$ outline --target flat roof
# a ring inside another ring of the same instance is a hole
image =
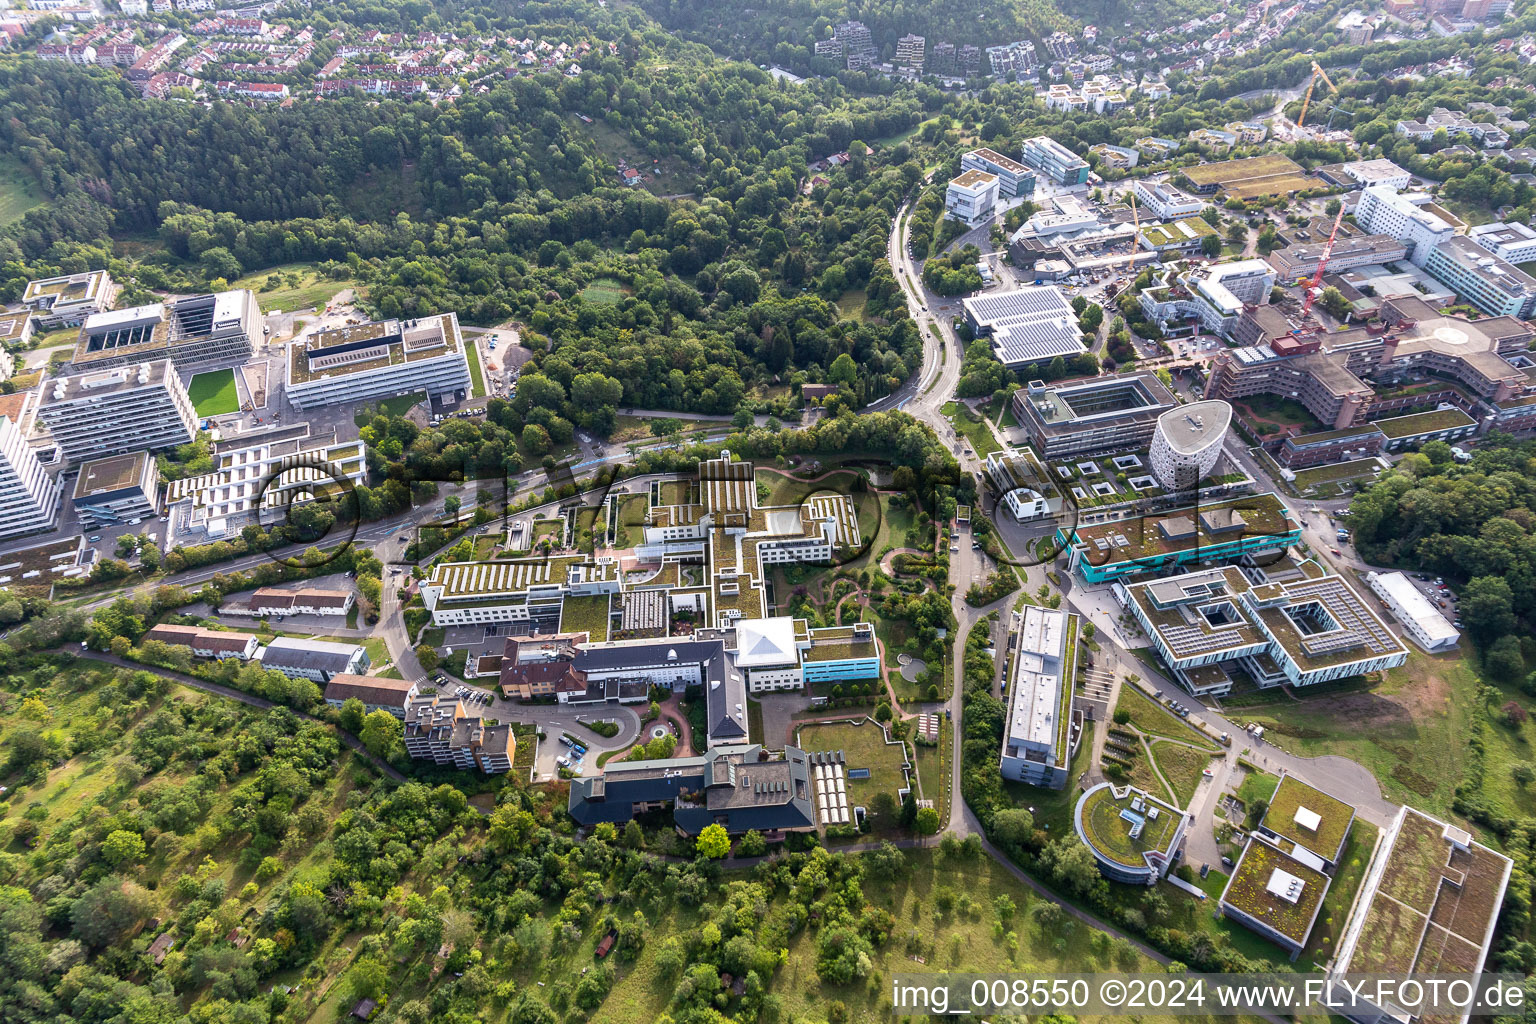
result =
[[[1479,970],[1486,956],[1512,868],[1511,859],[1473,840],[1468,833],[1405,805],[1383,835],[1350,914],[1336,954],[1335,969],[1342,973],[1423,973],[1470,974]]]
[[[1175,553],[1200,546],[1209,547],[1236,538],[1274,537],[1278,541],[1299,528],[1290,518],[1282,502],[1272,492],[1237,497],[1209,505],[1175,509],[1128,519],[1073,528],[1074,538],[1090,547],[1108,553],[1107,563],[1123,562]],[[1227,524],[1231,526],[1229,539],[1228,531],[1216,531]],[[1105,548],[1097,547],[1100,540],[1105,542]]]
[[[116,491],[137,485],[144,475],[149,457],[145,451],[113,456],[81,464],[73,496],[79,498]]]
[[[1287,773],[1282,778],[1270,800],[1261,827],[1288,841],[1329,861],[1336,857],[1351,827],[1355,812],[1352,806],[1301,781]]]
[[[1195,402],[1166,411],[1158,418],[1158,430],[1177,454],[1184,455],[1195,455],[1223,442],[1232,419],[1232,406],[1219,398]]]
[[[1222,894],[1221,902],[1242,912],[1300,946],[1304,946],[1332,881],[1326,875],[1258,839],[1250,839]]]
[[[1184,811],[1128,785],[1117,793],[1111,784],[1103,783],[1085,793],[1078,803],[1077,815],[1085,841],[1096,853],[1113,862],[1135,868],[1148,867],[1147,854],[1152,853],[1171,856],[1170,846],[1176,836]]]
[[[1032,173],[1030,168],[1017,161],[989,148],[979,148],[968,153],[1013,174]]]
[[[1371,421],[1375,426],[1391,440],[1472,425],[1476,422],[1462,410],[1452,408],[1432,410],[1426,412]]]
[[[968,189],[977,189],[997,182],[998,176],[982,170],[973,169],[964,171],[950,182],[950,186]]]
[[[1378,572],[1368,574],[1368,580],[1373,587],[1390,598],[1394,613],[1412,620],[1422,633],[1433,643],[1459,639],[1459,633],[1403,572]]]
[[[1074,616],[1062,611],[1031,605],[1024,608],[1014,666],[1014,675],[1008,701],[1009,711],[1004,740],[1004,755],[1018,757],[1026,750],[1054,752],[1057,764],[1064,764],[1073,672],[1071,661]]]

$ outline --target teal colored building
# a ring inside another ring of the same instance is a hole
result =
[[[1234,562],[1249,553],[1280,552],[1301,540],[1300,524],[1291,519],[1289,511],[1273,493],[1237,497],[1204,506],[1190,506],[1092,526],[1062,525],[1056,530],[1056,539],[1068,553],[1068,568],[1089,584],[1109,582],[1145,573],[1204,563],[1223,564]]]

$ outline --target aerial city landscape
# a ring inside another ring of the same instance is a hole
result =
[[[215,0],[0,0],[0,1021],[4,1024],[470,1024],[831,1024],[938,1019],[1449,1022],[1529,1013],[1375,997],[1342,1005],[1074,1002],[937,1004],[925,985],[986,979],[1427,976],[1495,980],[1536,997],[1536,8],[1509,0],[949,0],[927,5],[774,0],[289,0],[226,8]]]

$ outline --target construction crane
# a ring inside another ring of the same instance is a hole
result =
[[[1339,227],[1342,221],[1343,210],[1342,205],[1335,218],[1330,235],[1319,260],[1318,265],[1304,293],[1303,310],[1303,317],[1309,316],[1316,295],[1320,293],[1320,287],[1326,266],[1331,256]]]
[[[1300,114],[1297,120],[1297,128],[1300,129],[1304,124],[1313,91],[1319,77],[1327,84],[1332,92],[1338,93],[1338,87],[1331,81],[1322,67],[1314,60],[1311,65],[1313,73],[1309,83]]]

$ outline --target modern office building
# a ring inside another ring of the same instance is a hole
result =
[[[8,312],[0,311],[0,344],[9,354],[11,350],[23,347],[31,338],[36,328],[35,317],[28,311],[24,310],[19,312]],[[10,376],[9,371],[6,376]]]
[[[0,540],[51,530],[58,524],[61,484],[47,473],[21,429],[8,417],[0,416]]]
[[[1160,415],[1177,408],[1178,400],[1153,373],[1148,372],[1047,383],[1036,380],[1013,392],[1012,402],[1015,418],[1028,434],[1031,447],[1047,463],[1145,447],[1151,442]]]
[[[1332,879],[1314,866],[1308,858],[1289,854],[1282,846],[1251,836],[1246,843],[1218,904],[1221,913],[1280,946],[1295,960],[1304,949],[1321,910]]]
[[[983,148],[963,154],[961,160],[961,169],[982,171],[996,176],[1000,195],[1009,198],[1027,197],[1033,194],[1035,183],[1035,173],[1023,164],[991,149]]]
[[[1363,188],[1377,186],[1398,190],[1406,189],[1411,183],[1411,173],[1388,159],[1352,160],[1340,165],[1338,169],[1347,177],[1357,183]]]
[[[123,366],[151,359],[168,358],[177,368],[199,365],[239,364],[247,360],[263,338],[263,318],[254,293],[247,289],[195,296],[86,316],[71,362],[77,371]]]
[[[1470,238],[1457,235],[1434,247],[1423,266],[1427,271],[1462,297],[1489,315],[1528,319],[1536,314],[1536,279],[1505,259],[1486,249]]]
[[[999,504],[1011,513],[1017,522],[1028,522],[1059,513],[1063,500],[1057,495],[1055,487],[1045,476],[1045,469],[1035,461],[1032,453],[1027,451],[1021,455],[1001,452],[990,453],[986,459],[987,474],[1000,495]]]
[[[1068,553],[1068,568],[1090,584],[1116,581],[1127,577],[1203,562],[1222,564],[1282,552],[1301,538],[1300,525],[1292,520],[1288,510],[1273,493],[1242,496],[1199,506],[1191,506],[1088,525],[1063,524],[1056,530],[1056,540]]]
[[[1078,801],[1074,811],[1074,827],[1079,837],[1094,856],[1101,873],[1110,880],[1127,884],[1153,885],[1168,874],[1187,828],[1188,817],[1183,810],[1132,786],[1116,787],[1107,782],[1089,788]]]
[[[557,632],[564,598],[617,593],[622,585],[618,565],[612,557],[595,558],[579,554],[542,556],[481,562],[439,562],[419,588],[426,607],[433,615],[434,624],[441,626],[525,622],[542,632]]]
[[[269,523],[280,520],[290,506],[323,497],[340,502],[344,489],[365,483],[367,472],[364,444],[360,441],[337,442],[334,426],[312,435],[308,422],[290,426],[238,434],[216,444],[212,472],[167,482],[166,505],[176,520],[176,532],[202,532],[212,540],[236,533],[260,516],[267,515]]]
[[[297,409],[307,409],[326,405],[361,402],[424,391],[433,396],[461,391],[467,396],[472,386],[468,362],[456,314],[449,313],[417,319],[376,321],[315,332],[290,346],[288,396]]]
[[[1227,566],[1196,571],[1154,581],[1118,585],[1115,592],[1152,641],[1152,646],[1180,684],[1197,696],[1221,696],[1232,689],[1229,666],[1241,667],[1260,688],[1281,685],[1304,686],[1393,668],[1406,662],[1407,650],[1340,576],[1313,576],[1257,583],[1236,566]]]
[[[1060,790],[1067,784],[1072,756],[1081,733],[1081,721],[1074,721],[1073,706],[1078,616],[1030,604],[1024,608],[1014,653],[1012,678],[1004,681],[1008,711],[1002,745],[999,770],[1004,778]]]
[[[196,435],[198,419],[187,391],[168,358],[58,378],[44,383],[39,415],[68,461],[78,462],[138,451],[153,451],[187,443]]]
[[[1483,248],[1510,263],[1519,264],[1536,260],[1536,230],[1521,222],[1511,222],[1480,225],[1469,229],[1466,236]]]
[[[1467,831],[1405,806],[1380,836],[1326,971],[1333,979],[1348,974],[1409,972],[1426,975],[1467,975],[1472,982],[1487,958],[1513,866],[1511,859],[1475,841]],[[1443,1020],[1465,1024],[1470,1012],[1417,1016],[1396,1007],[1361,1006],[1333,1011],[1358,1024]]]
[[[1089,170],[1087,162],[1068,149],[1049,137],[1041,136],[1026,140],[1022,145],[1021,162],[1060,185],[1068,186],[1086,183]]]
[[[23,292],[21,303],[32,311],[38,328],[48,330],[80,324],[90,315],[112,309],[119,290],[106,270],[101,270],[30,281]]]
[[[323,685],[338,675],[364,675],[370,666],[369,656],[362,645],[340,643],[303,638],[277,637],[259,651],[257,657],[266,669],[278,671],[293,678],[304,678]]]
[[[1208,237],[1216,237],[1216,230],[1199,217],[1188,217],[1165,224],[1151,223],[1143,224],[1137,234],[1140,245],[1147,250],[1159,253],[1161,258],[1168,258],[1174,255],[1193,256],[1201,254],[1203,240]]]
[[[72,502],[83,524],[93,529],[152,518],[157,514],[159,474],[156,462],[147,452],[141,451],[86,462],[81,465],[72,497]]]
[[[994,215],[999,193],[999,180],[997,176],[981,170],[966,170],[950,182],[946,191],[945,216],[973,227],[979,225]]]
[[[1390,235],[1380,234],[1359,234],[1337,238],[1325,265],[1330,273],[1337,273],[1363,266],[1393,262],[1406,258],[1406,244]],[[1272,251],[1266,259],[1274,269],[1280,281],[1291,282],[1312,278],[1322,260],[1328,244],[1324,241],[1300,243]]]
[[[1373,185],[1363,190],[1354,212],[1357,224],[1368,233],[1388,235],[1404,243],[1408,259],[1416,266],[1424,266],[1434,248],[1458,234],[1465,227],[1459,220],[1435,204],[1427,193],[1399,193],[1393,186]]]
[[[1279,465],[1294,470],[1362,458],[1378,454],[1384,449],[1386,438],[1380,429],[1368,422],[1350,427],[1298,435],[1287,435],[1283,443],[1271,453]]]
[[[994,352],[999,361],[1010,368],[1038,363],[1048,363],[1058,356],[1072,358],[1086,351],[1077,317],[1065,295],[1056,286],[1042,285],[962,299],[964,314],[975,336],[991,338]]]
[[[1160,220],[1171,221],[1184,217],[1197,216],[1209,205],[1209,201],[1189,194],[1169,184],[1150,182],[1138,179],[1132,185],[1134,198]]]
[[[1417,645],[1426,651],[1436,653],[1456,648],[1459,642],[1459,632],[1412,581],[1403,572],[1368,572],[1365,577],[1369,586]]]
[[[1211,473],[1222,454],[1224,441],[1231,422],[1232,408],[1226,401],[1204,400],[1166,411],[1158,417],[1150,447],[1151,469],[1160,486],[1167,492],[1183,492],[1195,489],[1199,481]]]

